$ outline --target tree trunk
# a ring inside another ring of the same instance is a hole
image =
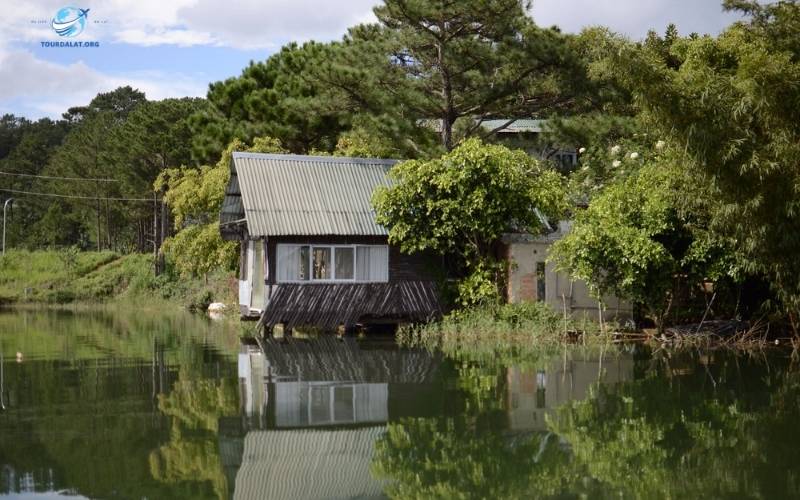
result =
[[[443,146],[449,151],[453,149],[452,127],[455,120],[455,113],[453,101],[453,94],[451,78],[449,73],[449,69],[445,66],[442,42],[437,43],[438,58],[437,58],[442,77],[442,95],[444,103],[444,107],[442,115],[441,136]]]

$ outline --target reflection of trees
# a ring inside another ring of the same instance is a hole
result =
[[[720,498],[727,497],[786,498],[800,496],[800,475],[796,472],[800,457],[800,433],[796,425],[800,412],[800,376],[779,371],[770,373],[763,367],[747,367],[741,372],[732,373],[734,364],[724,364],[715,374],[701,370],[672,381],[663,370],[658,370],[645,379],[624,385],[614,393],[599,388],[593,397],[563,409],[552,424],[552,429],[570,443],[576,462],[582,465],[593,478],[620,496],[642,498]]]
[[[790,372],[788,367],[720,354],[698,356],[674,355],[667,361],[640,358],[636,371],[640,378],[612,387],[596,386],[585,400],[573,402],[558,410],[548,424],[551,434],[515,433],[504,426],[503,377],[484,362],[480,367],[467,363],[459,367],[460,416],[451,418],[409,419],[390,424],[386,435],[378,442],[372,471],[391,482],[386,493],[397,498],[525,498],[584,495],[594,497],[653,498],[800,498],[800,427],[800,373]]]
[[[196,375],[181,369],[178,381],[174,384],[172,392],[167,395],[159,395],[159,409],[172,420],[169,442],[150,453],[149,459],[151,472],[155,479],[168,483],[192,482],[199,488],[201,484],[210,484],[214,494],[219,498],[227,498],[229,490],[220,458],[218,443],[218,421],[221,416],[236,414],[238,407],[237,386],[234,378],[212,379],[198,379]]]
[[[385,492],[393,498],[529,498],[535,494],[552,495],[562,490],[562,484],[573,481],[572,476],[566,477],[569,455],[559,443],[558,436],[532,433],[508,433],[505,409],[507,395],[506,365],[502,359],[479,358],[464,355],[455,363],[458,374],[453,407],[458,416],[408,419],[389,424],[385,435],[376,443],[373,470],[374,475],[391,481]]]
[[[518,498],[529,497],[533,494],[550,495],[557,493],[569,478],[564,476],[568,457],[554,435],[534,434],[510,436],[502,432],[498,427],[478,429],[462,418],[434,418],[430,419],[409,419],[389,426],[386,434],[376,445],[373,471],[378,476],[393,481],[385,492],[394,498]]]

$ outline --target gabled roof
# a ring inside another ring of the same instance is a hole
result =
[[[388,235],[387,230],[376,222],[371,197],[376,187],[390,184],[386,173],[398,161],[394,160],[234,152],[231,164],[231,179],[227,187],[220,218],[223,227],[245,222],[250,236],[304,235]]]
[[[382,426],[351,429],[318,430],[252,431],[247,433],[244,439],[243,461],[235,479],[234,499],[352,499],[385,498],[383,490],[386,483],[373,477],[370,468],[373,461],[375,444],[387,430]]]
[[[546,120],[540,119],[517,119],[501,130],[500,133],[541,133]],[[482,127],[487,130],[494,130],[508,123],[512,119],[508,118],[509,119],[494,119],[484,120],[481,124]]]

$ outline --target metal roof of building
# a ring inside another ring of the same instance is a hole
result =
[[[388,231],[376,222],[371,197],[376,187],[390,184],[386,174],[397,161],[391,160],[233,152],[231,179],[227,188],[220,219],[223,226],[245,219],[250,236],[303,235],[387,235]]]
[[[373,477],[370,470],[375,442],[385,433],[385,426],[377,426],[355,429],[262,431],[251,431],[245,436],[243,459],[235,481],[234,498],[241,500],[268,498],[288,500],[295,499],[351,499],[384,498],[383,489],[386,483]]]
[[[541,133],[546,120],[540,119],[516,119],[514,122],[508,125],[499,132],[501,133]],[[484,120],[481,124],[484,129],[493,130],[503,126],[504,125],[509,122],[510,118],[508,119],[498,119]]]

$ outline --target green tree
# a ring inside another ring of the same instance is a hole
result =
[[[574,94],[565,91],[567,74],[576,78],[572,82],[582,81],[581,67],[567,45],[567,38],[556,30],[538,28],[528,15],[530,2],[518,0],[480,0],[433,2],[425,0],[388,0],[373,10],[380,23],[379,27],[360,27],[351,31],[341,58],[330,63],[327,68],[341,67],[320,77],[334,88],[346,89],[343,93],[353,104],[374,114],[376,109],[389,109],[413,121],[438,120],[441,146],[450,151],[460,139],[454,136],[454,126],[459,119],[467,120],[464,132],[468,135],[479,132],[481,120],[492,117],[544,116],[574,104]]]
[[[289,152],[306,153],[312,150],[332,151],[340,132],[348,129],[352,113],[327,99],[324,86],[312,77],[311,69],[326,60],[334,46],[309,41],[303,45],[289,44],[263,62],[251,62],[240,76],[211,84],[207,97],[210,106],[195,114],[192,124],[195,135],[194,147],[196,157],[202,160],[216,158],[235,137],[248,143],[260,135],[278,138]]]
[[[119,247],[128,237],[123,230],[126,226],[129,206],[110,202],[101,198],[120,197],[126,194],[124,181],[127,167],[114,161],[112,153],[114,149],[113,136],[114,130],[124,124],[129,114],[145,101],[144,94],[129,87],[121,87],[111,92],[98,94],[87,106],[70,109],[64,116],[71,124],[69,132],[41,173],[51,176],[113,179],[117,182],[79,182],[54,180],[43,186],[42,191],[61,195],[87,197],[86,200],[72,199],[66,201],[82,227],[81,241],[70,242],[86,245],[91,240],[97,249]]]
[[[610,148],[605,159],[610,165],[592,168],[604,174],[605,188],[591,200],[587,209],[577,212],[571,232],[553,245],[551,258],[575,278],[585,281],[596,297],[612,294],[642,305],[659,328],[663,328],[665,319],[677,298],[698,289],[703,281],[738,277],[739,269],[726,240],[709,232],[709,206],[704,186],[697,184],[680,169],[682,154],[663,148],[646,151],[640,143],[635,151],[625,150],[618,145]],[[592,167],[585,165],[586,171],[578,172],[579,178],[591,180]]]
[[[162,172],[156,180],[154,186],[156,190],[165,192],[165,200],[172,212],[177,233],[165,241],[163,250],[169,260],[180,273],[192,275],[206,275],[214,269],[234,269],[238,256],[237,243],[223,241],[220,235],[218,218],[227,184],[230,178],[232,155],[233,151],[244,151],[266,153],[286,153],[279,141],[272,138],[256,138],[251,147],[237,139],[230,143],[215,166],[204,166],[199,169],[187,167],[167,169]]]
[[[559,218],[566,208],[563,181],[559,173],[545,167],[522,151],[513,151],[501,146],[483,144],[479,139],[469,139],[444,156],[429,161],[417,160],[406,161],[393,168],[389,174],[394,182],[393,186],[378,188],[373,199],[378,222],[389,228],[389,241],[400,246],[403,252],[431,251],[454,256],[457,269],[467,272],[469,287],[463,287],[462,302],[478,302],[498,295],[499,270],[493,257],[493,248],[502,234],[511,231],[528,231],[537,235],[545,227],[543,217]],[[468,299],[467,288],[486,290],[473,300]]]
[[[747,271],[768,276],[797,329],[796,320],[800,310],[800,262],[796,257],[800,251],[800,170],[796,167],[800,152],[800,85],[800,2],[790,0],[766,4],[743,0],[726,0],[724,7],[741,11],[748,18],[733,25],[716,38],[695,36],[675,41],[666,52],[620,40],[609,41],[609,61],[620,81],[629,88],[647,119],[663,137],[686,151],[685,169],[696,176],[694,181],[708,186],[708,197],[716,201],[711,217],[714,229],[729,237],[745,261]]]

